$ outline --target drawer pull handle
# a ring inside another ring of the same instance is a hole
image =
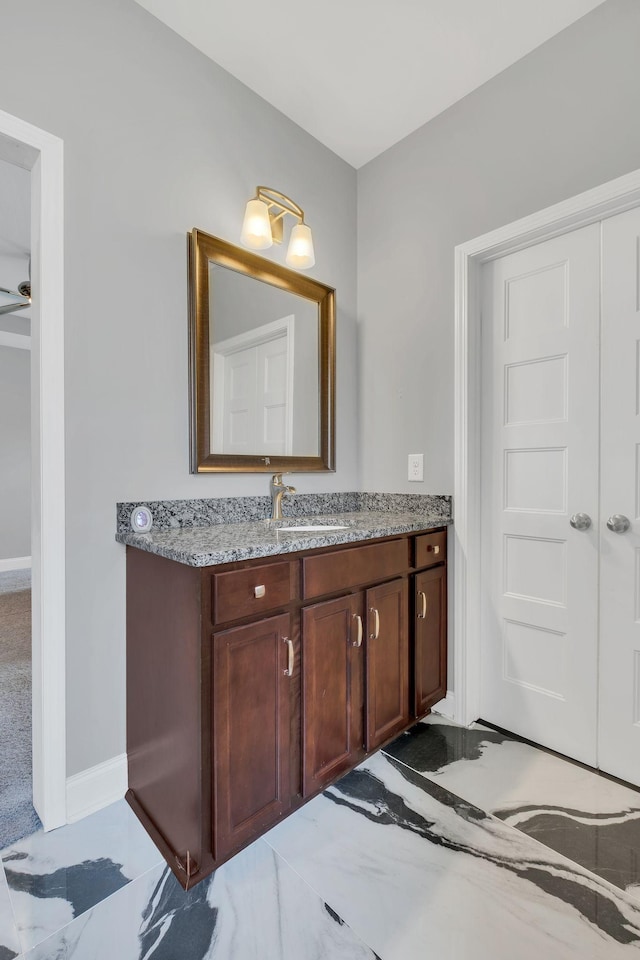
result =
[[[375,626],[374,630],[370,635],[370,639],[374,640],[378,639],[380,631],[380,622],[379,611],[375,608],[370,608],[370,613],[374,615],[375,621]]]
[[[283,637],[283,642],[287,644],[288,650],[288,663],[287,667],[284,671],[284,675],[290,677],[293,675],[294,661],[294,650],[293,643],[291,639],[287,637]]]
[[[359,614],[354,614],[353,617],[357,624],[357,637],[356,641],[352,645],[355,647],[361,647],[363,639],[363,625],[362,618]]]
[[[433,545],[429,544],[427,547],[427,552],[433,552],[435,556],[436,554],[437,556],[440,552],[440,546],[438,545]]]
[[[421,602],[422,606],[421,611],[417,616],[418,619],[425,619],[427,614],[427,597],[425,591],[418,591],[418,597],[421,598]]]
[[[263,598],[266,593],[266,589],[265,585],[259,585],[254,587],[254,594],[255,598]]]

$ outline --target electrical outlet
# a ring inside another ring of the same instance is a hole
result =
[[[408,481],[423,481],[423,454],[408,454]]]

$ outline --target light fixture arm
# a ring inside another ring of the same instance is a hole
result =
[[[263,186],[258,186],[256,192],[256,199],[259,199],[268,204],[270,210],[270,214],[273,219],[279,219],[283,217],[288,213],[292,215],[302,223],[304,222],[304,210],[290,198],[277,190]],[[279,212],[274,214],[271,209],[271,208],[278,208]]]

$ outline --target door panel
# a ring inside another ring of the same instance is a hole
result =
[[[408,585],[406,580],[395,580],[366,591],[366,750],[371,751],[409,723]]]
[[[362,619],[358,624],[357,617],[362,617],[362,593],[312,605],[302,610],[303,742],[303,795],[307,796],[321,789],[343,771],[353,767],[362,748]]]
[[[423,717],[433,705],[447,695],[447,651],[446,647],[447,627],[446,594],[446,566],[442,565],[415,575],[414,580],[415,594],[414,624],[415,638],[414,661],[414,711],[416,717]]]
[[[598,429],[600,225],[595,224],[486,264],[483,269],[482,336],[483,347],[482,476],[482,566],[485,585],[482,624],[481,716],[488,721],[588,763],[595,764],[597,672],[598,484]],[[579,511],[591,515],[594,526],[583,532],[571,528],[569,518]]]
[[[276,821],[290,807],[290,677],[285,674],[288,666],[288,645],[285,639],[290,637],[290,615],[282,615],[214,634],[214,798],[215,809],[214,832],[215,857],[221,857]]]
[[[640,324],[640,210],[635,209],[603,221],[602,346],[601,497],[601,592],[599,702],[599,764],[603,770],[640,786]],[[610,532],[605,523],[613,514],[623,514],[631,521],[630,530],[622,533]]]

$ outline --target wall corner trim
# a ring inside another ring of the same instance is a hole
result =
[[[124,753],[111,759],[96,765],[66,779],[67,823],[75,822],[123,798],[128,785],[127,755]]]
[[[32,565],[31,556],[12,558],[4,559],[0,559],[0,573],[5,572],[30,569]]]

